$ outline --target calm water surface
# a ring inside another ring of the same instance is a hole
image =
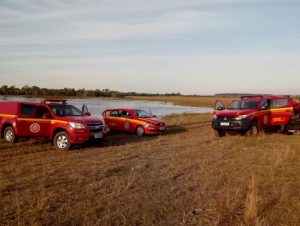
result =
[[[212,111],[212,108],[200,107],[192,107],[176,105],[168,102],[151,101],[131,100],[114,100],[108,99],[91,98],[87,99],[71,99],[67,102],[81,109],[82,105],[85,104],[88,106],[89,110],[93,116],[100,116],[103,111],[109,108],[133,108],[142,109],[158,116],[163,116],[172,114],[193,113],[208,113]],[[0,101],[25,101],[36,102],[40,102],[44,99],[35,98],[15,97],[8,97],[0,96]]]

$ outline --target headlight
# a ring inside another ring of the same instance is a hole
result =
[[[86,126],[80,123],[73,122],[69,122],[69,124],[72,128],[79,129],[84,129],[85,127]]]
[[[219,117],[217,115],[213,115],[212,119],[215,120]]]
[[[248,115],[242,115],[235,117],[235,120],[242,120],[248,117]]]
[[[152,123],[148,123],[147,122],[146,127],[154,127],[156,125]]]

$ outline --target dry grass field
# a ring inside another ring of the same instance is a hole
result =
[[[139,100],[154,101],[171,102],[175,104],[187,106],[202,107],[213,107],[214,104],[217,99],[223,101],[225,105],[226,104],[228,104],[235,98],[229,97],[196,97],[190,96],[192,97],[180,96],[128,96],[127,99]]]
[[[168,133],[160,136],[149,136],[140,138],[129,134],[113,134],[101,144],[89,144],[67,152],[58,152],[47,142],[35,140],[23,141],[13,145],[4,144],[1,140],[0,151],[0,225],[154,225],[240,225],[254,225],[258,226],[269,225],[299,225],[300,195],[300,136],[290,136],[279,134],[261,134],[256,137],[248,137],[237,135],[230,135],[218,139],[210,127],[210,114],[204,114],[167,116],[165,119],[170,126]]]

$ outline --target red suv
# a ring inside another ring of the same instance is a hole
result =
[[[293,117],[297,114],[299,106],[294,99],[290,96],[262,95],[256,96],[243,96],[235,100],[226,108],[221,101],[216,101],[214,111],[212,122],[212,128],[216,131],[219,136],[224,136],[226,131],[238,131],[246,133],[248,135],[255,135],[260,131],[258,130],[274,127],[283,128],[289,125],[293,122]]]
[[[16,142],[21,137],[45,137],[52,141],[57,150],[68,150],[72,144],[79,144],[85,142],[90,139],[100,139],[104,137],[108,129],[102,119],[91,117],[89,111],[88,113],[86,106],[82,108],[87,112],[84,112],[71,105],[67,104],[66,100],[46,100],[41,103],[27,102],[0,102],[0,126],[1,138],[4,138],[7,142],[12,143]]]

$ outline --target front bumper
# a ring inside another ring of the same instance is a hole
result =
[[[100,139],[104,138],[109,131],[107,126],[103,125],[104,126],[99,126],[95,128],[91,128],[87,129],[88,128],[80,129],[75,129],[71,128],[69,132],[71,143],[75,143],[80,144],[92,139]]]
[[[95,129],[97,130],[90,129],[89,132],[90,132],[89,135],[89,139],[100,139],[104,138],[107,134],[108,132],[109,134],[109,127],[105,126],[100,126],[102,127]]]
[[[240,131],[244,131],[248,129],[249,128],[251,124],[251,120],[249,119],[237,120],[233,120],[227,121],[215,119],[216,120],[212,120],[212,128],[216,130]]]
[[[74,144],[78,144],[86,142],[88,139],[89,141],[89,135],[88,133],[78,134],[73,133],[71,134],[70,135],[71,143]]]
[[[155,126],[153,127],[147,127],[143,128],[145,129],[145,134],[156,134],[165,133],[167,130],[166,126]]]

